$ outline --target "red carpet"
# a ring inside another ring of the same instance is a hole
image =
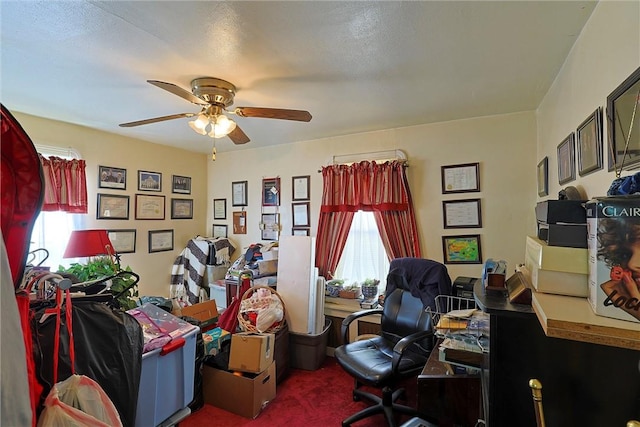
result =
[[[315,371],[291,369],[288,377],[277,385],[276,398],[266,406],[256,419],[250,420],[207,404],[180,423],[180,427],[200,427],[205,426],[228,427],[276,427],[280,426],[295,427],[329,427],[340,426],[343,419],[370,405],[366,401],[354,402],[352,398],[353,379],[341,369],[333,357],[327,357],[322,367]],[[383,415],[377,415],[354,424],[354,427],[378,427],[387,426]],[[407,402],[401,402],[415,408],[416,402],[416,378],[406,381]],[[403,416],[398,421],[403,422],[411,417]],[[379,390],[375,393],[380,396]]]

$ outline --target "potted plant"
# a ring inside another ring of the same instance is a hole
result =
[[[339,297],[339,293],[342,288],[344,281],[343,279],[334,279],[327,281],[325,287],[325,295],[332,297]]]
[[[81,282],[91,281],[112,276],[110,290],[112,295],[118,295],[116,300],[119,307],[124,311],[137,307],[136,297],[138,296],[137,282],[139,277],[133,272],[129,266],[122,269],[118,263],[114,264],[110,257],[104,256],[99,257],[94,257],[86,264],[73,263],[67,268],[59,265],[58,272],[71,274]]]
[[[339,291],[339,297],[342,298],[350,299],[354,299],[358,298],[361,294],[361,290],[360,285],[356,282],[353,283],[353,284],[345,286]]]
[[[381,280],[368,278],[362,283],[362,290],[363,296],[367,299],[375,298],[378,293],[378,286]]]

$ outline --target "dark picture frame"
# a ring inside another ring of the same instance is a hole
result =
[[[572,181],[576,178],[575,155],[575,133],[571,132],[557,147],[558,175],[558,183],[562,185]]]
[[[192,181],[191,177],[176,175],[172,175],[172,193],[181,194],[191,194],[191,181]]]
[[[171,198],[171,219],[193,219],[193,199],[187,199]]]
[[[442,236],[442,240],[444,259],[444,264],[482,264],[482,255],[480,235],[476,234],[474,235],[466,235]]]
[[[261,239],[267,241],[277,241],[279,237],[280,225],[280,218],[278,213],[262,213],[261,216],[261,222],[260,226],[261,232]]]
[[[222,237],[227,238],[228,236],[228,226],[224,224],[213,224],[212,227],[212,236],[215,237]]]
[[[149,253],[168,251],[173,250],[174,246],[174,229],[168,229],[164,230],[148,230],[148,249]]]
[[[162,173],[158,172],[154,172],[148,171],[138,170],[138,191],[161,192],[162,190]]]
[[[247,206],[247,199],[248,181],[237,181],[232,183],[232,206]]]
[[[310,229],[308,228],[292,228],[292,235],[295,236],[310,236]]]
[[[603,149],[602,126],[602,109],[599,107],[591,114],[579,125],[576,131],[576,143],[578,158],[578,172],[581,177],[603,168]]]
[[[607,109],[606,113],[608,134],[609,155],[608,170],[619,172],[623,170],[634,169],[640,161],[640,66],[617,87],[613,90],[607,98]]]
[[[471,163],[451,165],[441,166],[441,172],[442,194],[472,192],[480,192],[479,162],[475,163]]]
[[[292,177],[292,201],[304,201],[310,199],[310,174],[305,176],[296,176]]]
[[[310,202],[298,202],[296,203],[292,203],[292,224],[294,228],[303,227],[310,227]]]
[[[481,199],[477,198],[475,199],[453,200],[442,202],[443,208],[443,220],[445,229],[458,228],[482,228]]]
[[[129,203],[130,197],[127,195],[116,195],[97,193],[97,204],[96,219],[123,220],[129,220]]]
[[[546,155],[537,165],[537,184],[538,196],[543,197],[548,195],[549,188],[548,183],[548,163],[549,159]]]
[[[213,199],[213,216],[214,220],[223,220],[227,218],[226,212],[227,210],[227,205],[226,207],[227,200],[225,199]]]
[[[123,168],[119,168],[107,166],[98,166],[99,169],[98,174],[98,188],[104,188],[126,190],[126,184],[127,170]]]
[[[280,206],[280,180],[279,176],[274,178],[264,178],[262,181],[262,206]]]
[[[157,195],[135,194],[135,219],[140,220],[165,220],[165,195]]]
[[[120,254],[129,253],[135,253],[136,243],[136,229],[115,229],[111,230],[107,230],[108,236],[113,245],[116,252]]]

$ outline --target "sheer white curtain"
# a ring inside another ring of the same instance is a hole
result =
[[[389,268],[389,261],[384,249],[376,223],[372,212],[357,211],[354,216],[345,247],[334,277],[345,279],[345,284],[350,284],[356,281],[360,283],[368,278],[380,280],[379,292],[383,292],[386,286],[386,278]]]

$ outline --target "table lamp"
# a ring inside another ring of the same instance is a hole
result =
[[[114,264],[113,260],[115,253],[112,243],[109,238],[106,230],[73,230],[64,253],[63,258],[69,258],[90,257],[100,255],[107,255],[110,259],[113,266]]]

